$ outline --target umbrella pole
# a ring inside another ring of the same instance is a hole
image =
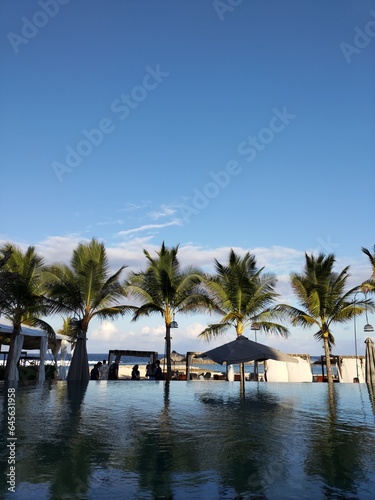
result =
[[[240,376],[241,394],[243,395],[245,391],[245,378],[244,363],[241,363],[240,366]]]

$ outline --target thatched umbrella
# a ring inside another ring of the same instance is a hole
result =
[[[179,363],[186,361],[186,357],[184,355],[180,354],[173,350],[171,353],[171,360],[174,364]]]

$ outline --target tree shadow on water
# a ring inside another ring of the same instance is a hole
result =
[[[220,479],[220,488],[226,492],[229,488],[240,498],[267,498],[267,492],[278,484],[284,482],[290,475],[288,463],[288,459],[293,451],[287,438],[288,432],[292,432],[291,408],[281,406],[280,402],[274,395],[260,392],[248,394],[245,398],[241,394],[234,398],[225,398],[211,394],[201,395],[200,399],[206,408],[205,418],[211,422],[212,431],[201,444],[205,448],[203,457],[209,457],[209,467],[216,470]]]
[[[139,487],[145,498],[150,498],[146,495],[152,494],[153,499],[166,499],[171,500],[175,495],[175,489],[182,486],[176,478],[180,476],[195,477],[199,471],[199,459],[196,449],[196,443],[191,438],[191,432],[179,426],[179,415],[173,412],[170,402],[170,381],[164,381],[163,406],[157,415],[132,415],[129,424],[132,429],[133,439],[130,446],[124,450],[123,463],[123,469],[136,473],[139,480]],[[143,498],[141,494],[139,498]]]
[[[305,462],[306,473],[311,476],[317,476],[324,483],[323,490],[326,498],[350,498],[357,497],[359,483],[365,484],[368,480],[362,464],[371,458],[371,450],[374,446],[374,438],[372,444],[368,441],[369,435],[365,426],[351,425],[350,420],[338,419],[337,411],[340,393],[336,386],[331,387],[327,385],[327,395],[325,405],[322,409],[322,418],[314,419],[312,427],[311,438],[308,444],[308,450]]]

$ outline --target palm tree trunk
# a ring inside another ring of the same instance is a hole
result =
[[[166,380],[170,380],[171,378],[171,340],[170,329],[171,331],[170,325],[166,324],[166,334],[165,341],[166,351],[167,367]]]
[[[13,326],[13,331],[10,339],[10,343],[4,375],[4,381],[14,381],[14,375],[16,370],[18,370],[17,366],[19,359],[16,352],[16,340],[21,332],[21,326]]]
[[[88,382],[90,378],[88,361],[87,348],[86,332],[79,328],[77,331],[78,335],[72,359],[70,365],[67,377],[67,382]]]
[[[333,375],[330,357],[330,352],[329,348],[328,337],[324,336],[324,347],[326,362],[327,376],[328,382],[329,384],[333,384]]]

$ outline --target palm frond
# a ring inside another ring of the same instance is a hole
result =
[[[199,337],[204,339],[208,341],[225,333],[231,325],[230,323],[220,323],[216,324],[212,324],[208,325],[206,329],[201,332],[198,336]]]

